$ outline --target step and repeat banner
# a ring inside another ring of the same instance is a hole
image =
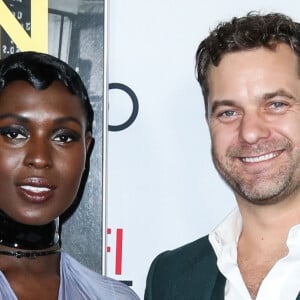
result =
[[[90,176],[81,201],[73,207],[77,209],[70,219],[66,214],[62,234],[63,246],[72,255],[92,269],[124,282],[133,288],[142,298],[144,292],[146,276],[151,262],[160,252],[180,246],[208,233],[222,220],[235,205],[233,195],[217,174],[211,161],[209,135],[205,121],[202,95],[195,78],[194,57],[198,44],[219,21],[242,15],[254,10],[266,12],[277,11],[285,13],[300,21],[300,5],[297,0],[288,1],[268,0],[225,1],[173,0],[106,0],[0,0],[0,56],[4,57],[17,51],[34,50],[51,53],[71,64],[81,75],[88,89],[95,112],[95,122],[94,127],[95,143],[90,166]],[[105,52],[108,48],[108,84],[105,79]],[[108,44],[105,43],[105,19],[108,19]],[[108,143],[106,147],[106,120],[107,116],[109,120]],[[108,95],[108,116],[106,114],[106,90]]]
[[[103,242],[102,235],[103,228],[102,223],[103,165],[103,144],[105,133],[103,129],[104,111],[105,113],[103,98],[104,90],[104,17],[105,5],[104,0],[95,0],[91,1],[81,0],[0,0],[0,54],[1,58],[5,57],[16,52],[31,50],[52,54],[67,62],[78,71],[86,86],[95,112],[94,134],[95,142],[90,164],[90,175],[80,202],[76,201],[71,209],[60,219],[65,222],[62,231],[62,243],[65,250],[87,266],[96,271],[102,272],[102,246]]]
[[[151,262],[156,255],[165,250],[175,248],[210,232],[227,214],[235,205],[233,195],[217,174],[211,161],[209,135],[205,120],[202,95],[195,78],[194,65],[194,54],[199,43],[218,22],[256,10],[265,12],[276,11],[283,12],[300,21],[300,1],[252,0],[241,1],[235,0],[222,1],[176,0],[110,0],[109,20],[109,126],[108,142],[107,255],[107,274],[130,285],[142,297],[144,292],[146,276]]]

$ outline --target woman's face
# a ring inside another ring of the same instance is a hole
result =
[[[77,193],[85,166],[86,155],[91,139],[91,134],[86,132],[86,121],[85,114],[78,98],[69,92],[67,88],[60,82],[55,82],[44,90],[37,90],[25,81],[13,81],[0,94],[0,208],[15,220],[25,224],[39,225],[48,223],[61,214],[71,205]]]

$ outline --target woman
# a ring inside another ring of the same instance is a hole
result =
[[[62,300],[99,299],[138,299],[135,293],[123,284],[100,275],[86,268],[60,249],[58,229],[58,219],[72,204],[76,196],[86,164],[86,159],[92,139],[93,111],[85,87],[76,72],[65,63],[49,55],[32,52],[15,53],[0,62],[0,295],[0,299],[8,300],[13,299],[58,299]]]

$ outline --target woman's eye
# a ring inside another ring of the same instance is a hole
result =
[[[59,133],[54,136],[53,141],[57,142],[62,144],[69,143],[79,140],[80,137],[79,136],[77,133]]]
[[[65,135],[58,135],[60,136],[56,136],[53,140],[57,142],[64,143],[69,143],[73,141],[72,137]]]
[[[27,139],[28,136],[27,135],[25,132],[19,129],[11,128],[0,128],[0,132],[1,136],[7,137],[8,139],[15,140],[23,140]]]

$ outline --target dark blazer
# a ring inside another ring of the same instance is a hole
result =
[[[161,254],[153,261],[148,275],[145,296],[144,300],[191,300],[195,299],[200,300],[224,300],[225,277],[219,271],[216,264],[216,256],[210,243],[207,236],[204,237],[184,246],[171,251],[168,251]]]
[[[224,292],[226,280],[224,276],[219,271],[216,264],[217,260],[213,249],[208,239],[208,235],[191,243],[177,249],[160,254],[153,262],[148,275],[145,296],[144,300],[220,300],[224,300]],[[300,300],[300,294],[299,294],[296,300]]]

